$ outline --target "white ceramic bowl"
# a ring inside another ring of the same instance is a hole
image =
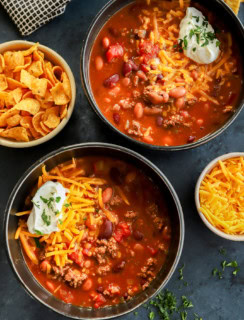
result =
[[[205,168],[200,175],[196,184],[195,191],[195,199],[196,207],[201,219],[208,228],[217,235],[223,238],[234,241],[244,241],[244,235],[231,235],[221,231],[215,227],[211,224],[200,210],[199,191],[201,183],[205,176],[207,174],[214,168],[219,160],[225,160],[231,158],[242,156],[244,157],[244,152],[235,152],[233,153],[229,153],[218,157],[210,162]]]
[[[39,45],[38,48],[44,53],[47,60],[51,61],[55,65],[60,65],[67,74],[69,78],[71,86],[71,92],[72,96],[69,104],[68,111],[66,116],[55,129],[45,136],[38,139],[27,142],[20,142],[1,137],[0,138],[0,145],[8,147],[17,148],[23,148],[35,146],[43,143],[51,139],[59,133],[65,126],[69,120],[72,114],[74,108],[76,95],[76,89],[75,80],[72,72],[70,68],[66,62],[58,53],[51,49],[43,45]],[[28,49],[36,43],[27,41],[19,40],[7,42],[0,44],[0,54],[8,50],[21,50]]]

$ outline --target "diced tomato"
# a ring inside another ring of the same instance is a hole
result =
[[[144,63],[147,64],[149,60],[156,57],[159,51],[159,49],[158,45],[154,45],[152,42],[148,41],[143,41],[145,42],[140,43],[139,48],[139,54],[144,57]]]
[[[82,252],[83,254],[84,255],[90,257],[92,255],[91,251],[90,251],[86,248],[84,248]]]
[[[156,249],[150,246],[147,246],[147,248],[148,248],[150,252],[153,256],[157,254],[158,250],[159,249]]]
[[[124,52],[124,51],[123,47],[119,44],[117,44],[109,46],[109,48],[106,53],[106,57],[108,62],[111,62],[114,58],[118,58],[123,56]]]
[[[141,64],[140,66],[141,70],[145,73],[148,73],[149,71],[149,67],[145,64]]]
[[[83,261],[84,263],[82,252],[80,251],[76,251],[74,252],[73,252],[69,254],[68,255],[69,259],[73,261],[78,265],[81,267],[83,266]]]
[[[60,298],[67,303],[72,303],[73,299],[74,301],[74,297],[71,292],[72,291],[68,291],[64,289],[60,289],[59,291],[60,295]]]
[[[128,224],[124,222],[120,222],[117,227],[114,234],[114,237],[117,242],[120,242],[124,239],[122,238],[126,238],[130,236],[131,235],[131,231],[129,226]]]
[[[102,306],[106,301],[105,297],[101,294],[97,294],[94,299],[94,308],[98,308]]]

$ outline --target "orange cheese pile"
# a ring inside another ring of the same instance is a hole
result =
[[[42,235],[32,234],[28,232],[26,222],[25,220],[20,220],[18,228],[15,235],[15,239],[18,239],[22,234],[28,239],[35,238],[39,238],[39,242],[44,246],[46,258],[54,256],[53,257],[57,266],[63,266],[69,263],[73,263],[73,261],[68,258],[68,255],[80,247],[80,242],[88,235],[96,238],[99,229],[98,227],[102,222],[102,215],[98,214],[96,209],[99,203],[103,206],[101,195],[100,187],[106,183],[105,179],[84,177],[84,170],[79,168],[76,169],[76,161],[73,159],[72,163],[64,166],[56,167],[48,173],[43,166],[42,172],[43,174],[39,177],[38,184],[38,188],[47,181],[52,180],[60,182],[65,188],[69,189],[69,192],[62,210],[63,217],[58,226],[60,231],[52,233],[48,235]],[[27,210],[16,214],[18,216],[29,214],[31,210]],[[87,224],[94,226],[94,231],[89,230]],[[24,248],[28,256],[31,257],[28,253],[28,245],[24,247]]]
[[[235,235],[240,235],[244,234],[244,161],[243,157],[239,157],[235,158],[231,158],[224,161],[219,161],[209,174],[206,175],[201,184],[199,193],[200,199],[200,209],[201,211],[212,225],[225,233]]]

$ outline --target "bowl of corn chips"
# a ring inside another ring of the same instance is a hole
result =
[[[76,92],[75,80],[72,72],[69,66],[61,56],[50,48],[40,44],[26,41],[11,41],[0,44],[0,145],[16,148],[20,148],[36,146],[49,140],[55,136],[62,130],[69,120],[73,111],[74,107]]]

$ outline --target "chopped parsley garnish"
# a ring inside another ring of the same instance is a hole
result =
[[[219,251],[220,254],[225,255],[226,255],[226,249],[224,248],[220,248]]]
[[[51,216],[48,216],[45,211],[45,210],[44,208],[42,215],[41,216],[44,223],[45,224],[48,226],[51,224]]]
[[[52,203],[54,200],[55,199],[53,197],[48,198],[50,199],[43,198],[45,197],[40,196],[40,198],[46,205],[47,203],[48,208],[52,208]]]
[[[184,36],[184,37],[183,41],[184,45],[183,49],[186,50],[188,45],[187,36]]]
[[[35,206],[39,209],[40,209],[40,205],[35,202],[32,200],[31,200],[34,205]]]
[[[55,215],[58,215],[60,213],[57,209],[57,211],[55,211]]]
[[[61,199],[61,197],[56,197],[55,199],[56,203],[59,203]]]
[[[187,298],[186,296],[183,296],[181,297],[182,301],[182,306],[185,308],[192,308],[193,306],[192,302],[188,299]]]
[[[61,224],[64,222],[60,219],[58,220],[60,225]]]
[[[42,248],[42,246],[38,238],[34,238],[35,243],[37,248]]]
[[[194,53],[196,51],[196,47],[195,46],[192,50]]]
[[[179,270],[179,278],[177,279],[182,280],[184,279],[183,275],[183,271],[185,267],[185,264],[183,264],[183,265]]]
[[[68,203],[64,204],[65,207],[69,207],[71,204],[72,203]]]
[[[187,320],[187,312],[186,311],[182,311],[180,314],[181,316],[181,320]]]
[[[40,196],[40,198],[46,205],[48,203],[48,199],[44,198],[45,197]]]
[[[199,22],[200,17],[198,16],[193,16],[191,17],[195,18],[197,23]]]
[[[36,230],[34,230],[37,235],[43,235],[43,233],[38,230],[34,229]]]

